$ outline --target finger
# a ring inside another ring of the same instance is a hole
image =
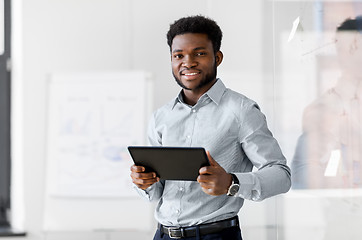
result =
[[[206,174],[208,170],[207,171],[207,167],[203,167],[199,169],[199,174]]]
[[[207,175],[199,175],[197,179],[198,182],[200,183],[207,182],[211,182],[213,178],[211,177],[213,176]]]
[[[145,179],[135,178],[131,180],[133,180],[133,184],[134,183],[137,185],[145,186],[149,186],[155,183],[156,181],[157,183],[157,178],[149,179]]]
[[[203,189],[201,190],[207,194],[209,194],[209,189],[205,188],[201,188]]]
[[[214,174],[215,172],[215,166],[207,166],[200,168],[199,173],[199,174],[203,175],[208,174]]]
[[[157,174],[153,172],[147,173],[131,172],[131,176],[132,178],[145,179],[153,179],[157,177],[156,175]]]
[[[220,166],[212,157],[209,151],[206,152],[206,153],[209,160],[211,166]]]
[[[146,179],[132,178],[132,182],[139,188],[143,189],[143,190],[149,187],[160,180],[158,177],[157,178],[151,179]]]
[[[146,169],[142,166],[132,165],[131,167],[131,171],[134,172],[144,172],[145,170]]]
[[[214,190],[211,188],[202,188],[202,191],[207,194],[210,195],[215,195]]]
[[[207,182],[201,182],[199,183],[201,187],[206,189],[210,189],[214,188],[214,184]]]

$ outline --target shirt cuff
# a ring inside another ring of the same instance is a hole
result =
[[[238,179],[240,187],[238,192],[235,196],[250,200],[256,201],[260,199],[261,193],[261,189],[260,184],[256,177],[253,173],[249,172],[250,173],[234,173]]]
[[[133,183],[133,188],[137,191],[140,196],[148,200],[150,200],[150,196],[149,192],[152,188],[153,185],[152,185],[146,189],[144,190],[139,188],[134,184]]]

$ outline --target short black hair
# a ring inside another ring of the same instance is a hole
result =
[[[362,33],[362,15],[358,16],[354,19],[349,18],[345,20],[345,21],[341,23],[341,25],[337,27],[337,31],[360,31],[358,32]]]
[[[197,16],[192,16],[180,18],[170,25],[170,29],[167,33],[167,42],[171,50],[172,42],[175,36],[184,34],[189,33],[199,33],[206,34],[211,41],[213,46],[213,49],[215,53],[220,50],[222,37],[222,32],[220,28],[217,23],[213,20],[204,16],[200,15],[195,15]]]

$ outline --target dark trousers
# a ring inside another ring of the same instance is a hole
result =
[[[230,227],[232,228],[227,228],[220,232],[201,236],[190,237],[186,238],[181,238],[184,240],[242,240],[241,231],[239,227]],[[153,240],[173,240],[175,239],[171,238],[166,234],[161,233],[159,229],[158,229],[155,234]]]

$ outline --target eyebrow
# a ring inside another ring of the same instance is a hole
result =
[[[207,49],[204,47],[196,47],[198,48],[194,48],[193,51],[203,50]],[[181,49],[176,49],[172,51],[172,53],[181,52],[183,52],[183,50]]]

